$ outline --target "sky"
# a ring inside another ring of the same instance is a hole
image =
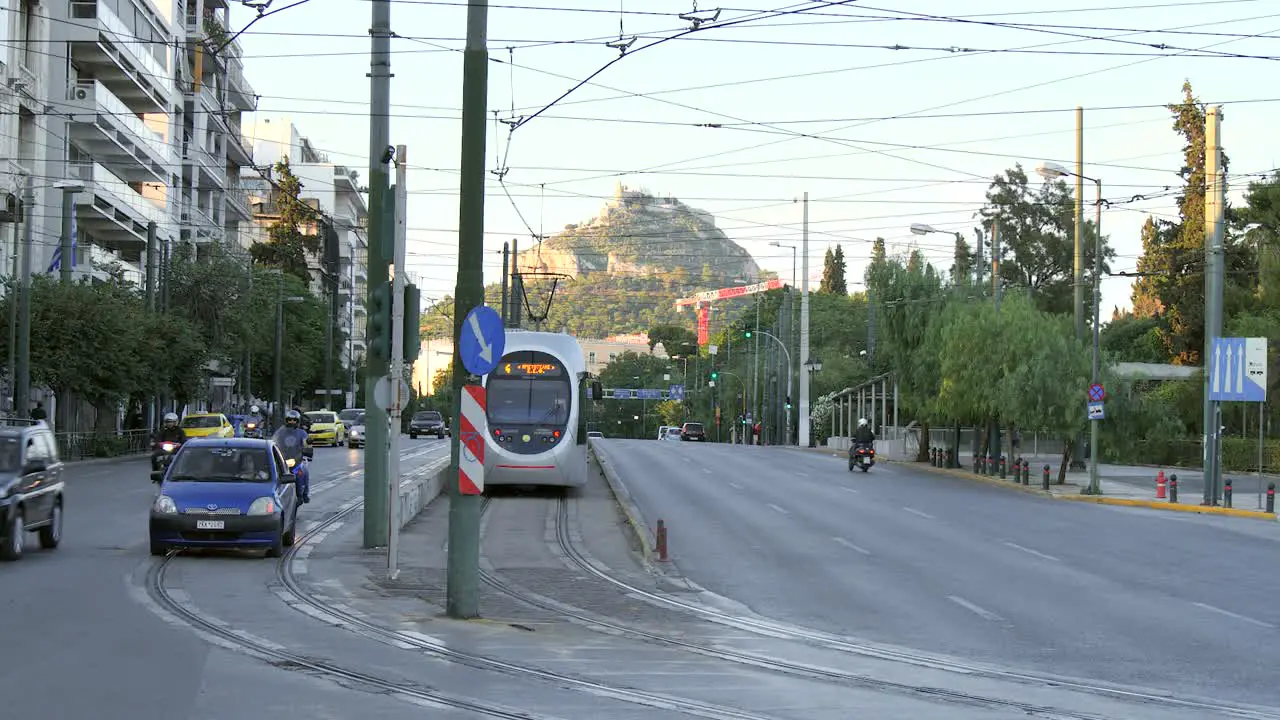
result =
[[[1280,165],[1280,141],[1273,129],[1280,92],[1267,87],[1280,59],[1280,7],[1268,0],[1129,1],[1109,6],[1105,0],[936,0],[829,2],[654,0],[494,0],[490,3],[485,281],[499,281],[501,244],[514,239],[526,250],[535,239],[594,216],[619,183],[680,199],[715,215],[719,228],[785,281],[792,276],[792,251],[768,243],[800,244],[803,195],[809,193],[809,277],[816,287],[826,249],[839,242],[845,250],[851,291],[857,291],[875,237],[884,237],[892,251],[918,247],[943,270],[950,267],[955,241],[949,234],[911,235],[909,225],[920,222],[970,239],[991,178],[1020,162],[1028,172],[1047,159],[1075,169],[1075,106],[1084,109],[1085,174],[1104,183],[1103,231],[1117,252],[1113,271],[1134,271],[1141,249],[1139,230],[1148,216],[1175,220],[1182,147],[1165,104],[1179,101],[1184,80],[1205,103],[1223,105],[1222,142],[1230,161],[1230,201],[1239,204],[1246,184]],[[408,146],[408,263],[428,299],[453,293],[456,269],[465,0],[392,0],[392,143]],[[308,0],[255,22],[241,35],[247,79],[260,96],[258,117],[288,117],[332,162],[359,167],[368,179],[369,0]],[[1114,276],[1103,281],[1103,308],[1130,306],[1131,280]],[[255,12],[235,5],[231,29],[242,29]],[[707,21],[694,33],[678,15],[696,10]],[[607,43],[636,38],[624,56]],[[547,109],[560,96],[596,72],[595,77]],[[1087,212],[1092,217],[1093,188],[1086,186]]]

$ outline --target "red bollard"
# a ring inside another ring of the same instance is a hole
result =
[[[658,558],[660,562],[668,562],[668,551],[667,528],[663,519],[657,520],[656,539]]]
[[[1156,499],[1163,499],[1167,497],[1167,482],[1163,470],[1159,470],[1156,480]]]

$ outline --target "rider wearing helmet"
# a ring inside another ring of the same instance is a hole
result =
[[[309,433],[311,428],[311,420],[298,406],[294,406],[291,412],[295,413],[298,417],[300,426]]]
[[[159,458],[164,454],[159,445],[166,442],[181,444],[187,439],[185,432],[179,425],[179,419],[176,413],[170,412],[163,417],[163,423],[161,427],[153,436],[152,469],[159,470]]]
[[[259,406],[254,405],[250,407],[248,415],[244,418],[244,431],[247,433],[251,431],[255,431],[255,437],[262,437],[265,430],[265,420],[261,413]]]
[[[853,442],[859,445],[870,445],[874,443],[875,439],[875,435],[865,417],[858,420],[858,425],[854,433]]]
[[[302,503],[309,503],[309,471],[304,461],[303,450],[310,445],[309,436],[302,426],[302,414],[296,410],[289,410],[285,415],[285,424],[274,433],[273,439],[279,447],[286,460],[293,459],[297,470],[297,484],[298,494]]]

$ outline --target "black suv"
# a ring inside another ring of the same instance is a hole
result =
[[[692,422],[685,422],[680,430],[680,437],[681,441],[693,441],[706,442],[706,437],[704,427],[702,423]]]
[[[435,411],[421,411],[414,414],[409,425],[409,434],[411,439],[415,439],[420,435],[435,435],[440,439],[444,439],[446,430],[442,415]]]
[[[38,530],[40,544],[43,549],[55,549],[61,541],[65,482],[54,435],[43,421],[16,420],[0,420],[0,560],[11,561],[19,559],[25,550],[26,533]]]

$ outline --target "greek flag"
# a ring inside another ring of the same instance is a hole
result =
[[[78,231],[76,217],[73,212],[71,219],[71,233],[72,267],[74,270],[75,262],[74,256],[77,250]],[[60,271],[62,258],[61,244],[55,248],[47,273],[52,273]]]

